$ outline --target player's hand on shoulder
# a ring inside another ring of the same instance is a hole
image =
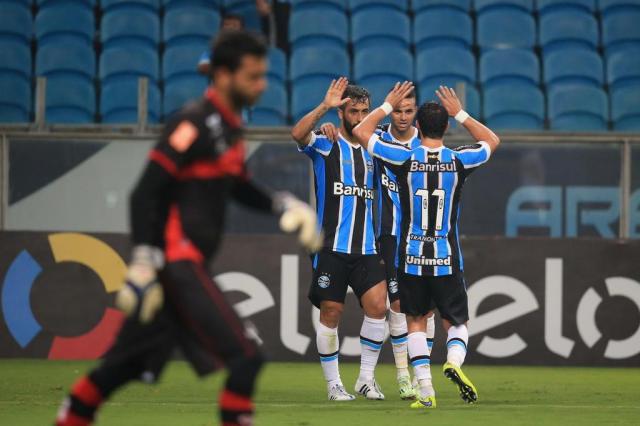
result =
[[[436,93],[441,103],[445,108],[450,116],[453,117],[462,110],[462,105],[454,90],[446,86],[440,86]]]
[[[414,84],[410,81],[404,81],[403,83],[397,82],[394,87],[389,93],[385,99],[385,102],[389,103],[394,109],[399,106],[400,102],[410,93],[414,90]]]
[[[327,108],[334,108],[339,107],[345,104],[350,101],[350,98],[341,99],[349,83],[347,77],[341,77],[336,80],[334,79],[331,83],[326,93],[324,98],[323,103]]]
[[[116,306],[120,309],[129,317],[137,319],[140,323],[149,323],[161,308],[164,300],[162,288],[157,278],[157,272],[164,266],[164,257],[162,251],[158,248],[150,246],[140,245],[133,249],[132,259],[129,265],[124,285],[116,295]]]
[[[289,193],[285,192],[281,192],[276,195],[279,206],[279,210],[283,212],[280,219],[280,226],[283,231],[289,233],[297,233],[299,242],[304,247],[311,252],[316,252],[322,247],[323,241],[323,235],[319,230],[316,212],[306,203],[298,199]]]
[[[321,134],[327,137],[330,141],[334,143],[338,141],[338,131],[337,127],[332,123],[329,122],[325,123],[320,126],[320,130]]]

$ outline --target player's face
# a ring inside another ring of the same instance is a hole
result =
[[[352,131],[369,113],[369,101],[365,100],[364,102],[349,102],[343,109],[339,109],[339,117],[348,136],[353,136]]]
[[[229,90],[230,95],[235,105],[241,108],[246,106],[250,106],[256,103],[261,95],[265,90],[267,86],[266,74],[267,68],[267,59],[251,55],[246,55],[242,58],[240,66],[235,72],[231,74]]]
[[[400,132],[404,132],[408,130],[413,124],[417,113],[417,109],[416,105],[415,98],[408,98],[401,101],[400,105],[392,111],[391,116],[391,122],[393,127]]]

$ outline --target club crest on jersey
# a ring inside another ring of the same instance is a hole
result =
[[[325,289],[329,287],[330,285],[330,279],[328,274],[324,274],[320,275],[317,281],[318,286],[321,288]]]
[[[457,166],[455,162],[449,162],[443,163],[439,162],[434,164],[430,164],[414,160],[410,162],[410,172],[457,172]]]
[[[370,199],[374,199],[374,191],[366,187],[363,187],[346,185],[341,182],[334,182],[333,189],[333,195],[355,196]]]
[[[398,292],[398,281],[396,280],[390,280],[388,284],[389,292],[392,294],[394,294]]]

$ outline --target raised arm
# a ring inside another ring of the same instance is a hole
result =
[[[477,141],[485,141],[489,146],[492,153],[496,150],[500,143],[499,137],[490,129],[472,117],[462,109],[461,103],[454,90],[445,86],[440,86],[436,93],[442,104],[446,109],[450,116],[455,118],[471,135]]]
[[[346,77],[341,77],[337,80],[332,80],[330,85],[322,102],[313,110],[307,114],[295,124],[291,131],[291,136],[299,145],[304,146],[308,145],[311,140],[311,133],[321,118],[332,108],[340,107],[351,100],[348,98],[342,99],[343,94],[348,85],[348,81]]]

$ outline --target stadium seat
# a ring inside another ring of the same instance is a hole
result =
[[[558,84],[579,84],[590,85],[596,87],[602,87],[604,80],[604,68],[601,56],[594,51],[579,50],[568,50],[556,51],[544,56],[544,81],[548,89]]]
[[[475,84],[476,80],[476,68],[475,59],[472,53],[468,50],[464,49],[447,47],[436,47],[420,51],[416,58],[416,69],[415,78],[419,85],[432,85],[445,80],[461,81],[471,84]]]
[[[165,86],[163,104],[163,114],[165,119],[189,102],[200,98],[203,94],[207,86],[207,81],[206,77],[194,73],[189,76],[184,75],[178,80],[166,82]]]
[[[160,39],[160,23],[157,13],[146,8],[136,7],[124,7],[111,10],[103,15],[101,25],[101,37],[104,48],[121,46],[126,47],[134,45],[141,45],[156,49]]]
[[[158,80],[159,72],[158,56],[155,50],[137,47],[131,48],[117,47],[103,50],[100,58],[99,77],[103,82],[109,80],[117,80],[121,78],[126,78],[144,76],[148,77],[154,82]]]
[[[519,9],[530,14],[533,10],[533,0],[474,0],[474,10],[479,14],[495,10],[512,8]]]
[[[632,48],[621,50],[609,56],[607,62],[607,81],[611,89],[615,89],[632,85],[636,85],[640,84],[640,43],[636,48]]]
[[[536,42],[536,26],[532,15],[527,12],[513,8],[505,8],[503,9],[491,9],[479,15],[477,19],[477,44],[484,50],[494,48],[533,48]]]
[[[93,47],[82,42],[73,43],[68,41],[61,43],[50,43],[38,49],[36,56],[35,74],[39,76],[45,76],[49,77],[62,76],[79,78],[89,82],[93,82],[96,70],[96,60]]]
[[[186,7],[184,8],[198,7],[211,9],[212,8],[218,12],[221,8],[224,0],[162,0],[162,5],[165,9],[165,13],[169,10]]]
[[[298,84],[292,85],[291,98],[291,114],[294,123],[316,107],[323,99],[331,79],[327,77],[313,81],[302,81]],[[326,114],[321,120],[321,122],[332,122],[338,125],[338,117],[337,112],[334,108]]]
[[[451,45],[466,48],[470,48],[473,42],[473,24],[469,14],[458,9],[450,8],[442,8],[426,9],[425,11],[417,13],[414,20],[413,33],[413,42],[418,52],[425,48],[437,46]]]
[[[122,8],[145,8],[149,10],[157,12],[160,7],[160,0],[100,0],[100,6],[104,12],[109,12],[112,10]]]
[[[30,121],[31,101],[31,85],[29,81],[17,75],[3,75],[0,79],[0,123],[24,123]]]
[[[72,40],[78,39],[92,45],[95,32],[95,26],[93,10],[80,4],[74,3],[63,3],[61,4],[55,4],[49,7],[41,8],[36,16],[35,23],[35,33],[39,48],[50,42],[62,42],[67,39]]]
[[[298,10],[309,8],[322,8],[330,6],[344,12],[348,9],[349,0],[288,0],[291,4],[293,9]]]
[[[572,84],[570,85],[558,85],[548,92],[548,110],[550,126],[551,130],[570,131],[598,131],[607,129],[609,113],[608,108],[608,99],[606,93],[600,88]]]
[[[480,81],[486,89],[487,88],[497,84],[526,85],[538,86],[540,81],[540,65],[537,57],[531,50],[517,49],[500,49],[498,50],[491,50],[482,54],[480,59],[479,70]]]
[[[637,0],[598,0],[598,7],[603,17],[606,17],[607,15],[620,13],[633,12],[637,11],[640,6],[640,2]]]
[[[286,124],[288,112],[287,103],[287,93],[285,87],[279,81],[270,80],[266,91],[264,92],[259,101],[254,107],[251,112],[251,124],[257,126],[281,126]]]
[[[415,14],[427,9],[448,8],[453,8],[468,13],[471,7],[471,0],[411,0],[411,7]]]
[[[28,0],[19,0],[20,2],[29,6],[34,2],[38,7],[40,9],[47,7],[52,6],[59,4],[66,0],[32,0],[34,1]],[[96,6],[97,0],[71,0],[84,5],[90,8],[94,8]],[[106,3],[104,2],[108,0],[103,0],[102,3]]]
[[[640,102],[637,101],[640,99],[640,84],[627,87],[621,89],[611,91],[611,115],[614,130],[621,131],[640,131]]]
[[[53,123],[64,123],[68,124],[91,123],[95,121],[96,103],[96,97],[94,83],[72,77],[52,77],[47,80],[45,105],[46,111],[45,116],[46,122]]]
[[[190,77],[194,75],[198,75],[196,68],[199,58],[203,51],[207,50],[209,44],[200,42],[201,43],[195,43],[176,46],[170,46],[165,49],[162,61],[162,72],[163,80],[167,83],[172,80],[179,79],[183,77]]]
[[[278,80],[283,83],[287,80],[287,57],[283,51],[275,47],[271,47],[268,52],[269,68],[267,74],[270,78]]]
[[[328,8],[320,13],[316,10],[307,10],[295,11],[291,14],[289,24],[289,39],[293,49],[309,46],[332,46],[345,49],[348,41],[348,22],[345,14],[332,8]]]
[[[596,6],[596,0],[537,0],[537,10],[541,16],[543,16],[550,12],[565,11],[569,11],[586,12],[592,14],[595,12]]]
[[[0,39],[7,40],[12,39],[28,43],[31,41],[33,28],[32,21],[31,11],[27,6],[13,2],[2,2],[0,5]]]
[[[100,111],[102,118],[102,123],[115,124],[129,124],[136,123],[138,119],[138,99],[137,95],[138,91],[138,83],[136,79],[105,84],[102,87],[100,101]],[[150,83],[148,94],[148,123],[155,123],[159,122],[160,114],[160,91],[155,83]]]
[[[201,43],[208,44],[211,39],[218,31],[221,21],[219,13],[215,10],[210,8],[196,7],[182,7],[169,10],[165,13],[163,24],[163,39],[167,45]]]
[[[245,27],[250,30],[261,31],[261,20],[256,8],[256,4],[255,0],[224,0],[224,6],[225,12],[231,14],[238,15],[242,17]]]
[[[559,49],[571,49],[582,48],[595,51],[599,43],[599,34],[598,23],[592,14],[565,10],[550,12],[540,18],[539,43],[546,54]]]
[[[397,81],[413,80],[413,56],[408,49],[399,49],[391,50],[381,53],[376,47],[369,47],[369,48],[357,50],[354,57],[354,71],[353,75],[356,82],[360,83],[364,79],[377,76],[388,76],[393,78]]]
[[[384,10],[395,9],[401,12],[406,13],[408,9],[408,0],[349,0],[349,4],[350,8],[352,14],[359,12],[366,9],[378,9]]]
[[[640,42],[640,25],[637,24],[640,22],[640,7],[636,10],[630,10],[618,13],[613,13],[603,16],[602,21],[602,30],[603,44],[606,50],[607,56],[628,47],[637,46]]]
[[[411,35],[410,30],[410,21],[406,13],[392,9],[367,8],[353,14],[351,21],[351,37],[355,50],[376,46],[380,49],[409,48]]]
[[[480,117],[481,113],[480,95],[475,85],[459,79],[453,78],[442,78],[442,79],[426,84],[422,84],[418,86],[419,103],[423,103],[427,101],[438,101],[435,91],[442,85],[450,87],[454,89],[460,98],[464,97],[465,103],[464,108],[469,114],[475,117]],[[464,84],[464,96],[457,88],[457,84]],[[455,125],[455,120],[450,120],[451,125]]]
[[[0,39],[0,80],[6,76],[20,77],[26,81],[30,81],[32,65],[31,52],[30,48],[24,43],[10,39],[8,40]]]
[[[315,47],[304,47],[306,48],[295,49],[292,54],[290,60],[290,78],[293,85],[297,84],[301,81],[310,79],[317,80],[319,78],[324,81],[329,81],[333,78],[350,75],[350,64],[347,52],[343,49],[327,47],[313,48]]]
[[[484,90],[483,99],[483,107],[485,123],[492,128],[506,130],[536,130],[543,129],[544,125],[544,97],[540,89],[532,86],[518,86],[512,87],[508,85],[498,85],[500,86],[491,87]]]

